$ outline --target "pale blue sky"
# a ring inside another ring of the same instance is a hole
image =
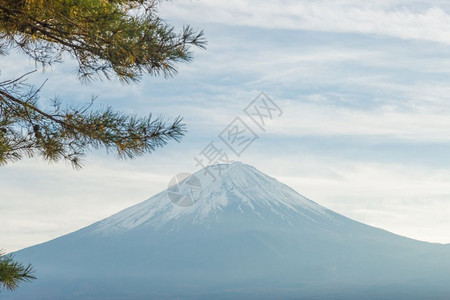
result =
[[[193,158],[211,141],[221,142],[217,136],[246,106],[261,91],[265,91],[284,111],[283,116],[271,123],[257,141],[248,148],[239,160],[250,164],[289,185],[305,196],[327,207],[352,218],[396,233],[423,240],[450,243],[450,99],[450,7],[447,1],[283,1],[172,1],[162,5],[162,16],[177,26],[188,24],[204,29],[209,43],[207,51],[197,51],[193,63],[179,66],[179,75],[170,79],[146,77],[137,85],[122,85],[115,81],[81,85],[74,76],[75,65],[69,60],[31,78],[37,83],[49,78],[42,94],[42,105],[46,98],[56,95],[69,102],[84,103],[93,95],[99,95],[98,105],[109,105],[126,112],[140,114],[151,112],[172,118],[182,114],[190,130],[180,145],[174,143],[154,154],[131,161],[119,161],[100,152],[87,154],[85,169],[75,172],[66,164],[49,165],[37,159],[29,159],[0,169],[0,235],[3,249],[14,250],[47,240],[80,228],[149,197],[165,188],[171,177],[177,173],[196,170]],[[1,77],[6,78],[34,68],[33,64],[21,55],[1,57]]]

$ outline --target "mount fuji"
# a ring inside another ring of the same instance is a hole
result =
[[[215,180],[207,173],[214,165],[201,170],[187,179],[145,201],[82,229],[45,243],[24,249],[16,253],[17,260],[34,264],[38,279],[31,284],[23,284],[18,291],[0,293],[6,299],[309,299],[313,298],[350,299],[450,299],[450,245],[427,243],[399,236],[352,220],[334,212],[302,196],[287,186],[248,165],[237,162],[223,167],[220,175]],[[195,191],[189,181],[193,178],[198,182]],[[186,195],[190,197],[189,205],[182,205]]]

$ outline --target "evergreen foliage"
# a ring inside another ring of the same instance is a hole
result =
[[[44,68],[62,60],[63,54],[70,54],[78,63],[78,77],[85,82],[95,79],[118,77],[124,83],[138,81],[143,74],[170,76],[176,73],[176,63],[189,62],[192,58],[191,46],[204,48],[206,43],[202,31],[197,31],[187,26],[177,33],[174,27],[159,18],[157,9],[160,1],[150,0],[0,0],[0,54],[5,55],[13,49],[23,52]],[[110,107],[94,110],[90,104],[83,107],[64,106],[56,99],[49,110],[42,109],[38,102],[40,89],[25,83],[27,73],[20,77],[0,82],[0,165],[19,160],[24,156],[40,156],[49,161],[67,160],[75,167],[81,167],[80,158],[89,149],[103,148],[116,153],[122,158],[131,158],[150,152],[172,140],[179,141],[186,130],[179,117],[169,123],[160,117],[140,117],[124,115]]]
[[[11,290],[16,290],[21,282],[29,282],[37,278],[33,275],[34,271],[31,265],[26,266],[18,262],[14,261],[13,255],[6,255],[0,251],[0,293],[2,289]]]

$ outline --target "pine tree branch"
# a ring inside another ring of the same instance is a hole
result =
[[[18,288],[19,284],[23,282],[30,282],[36,278],[35,274],[34,276],[35,271],[31,265],[24,265],[20,263],[15,261],[13,255],[5,255],[3,251],[0,251],[0,293],[2,289],[4,289],[12,291]]]
[[[18,104],[26,108],[32,109],[32,110],[53,121],[67,128],[72,128],[76,130],[78,129],[79,130],[80,129],[75,127],[71,124],[69,124],[43,111],[27,102],[20,100],[5,92],[0,90],[0,95],[1,95]],[[0,96],[0,100],[4,100]]]
[[[91,109],[94,100],[84,107],[62,109],[60,104],[55,102],[53,112],[44,111],[37,106],[37,96],[42,86],[35,90],[24,92],[24,84],[20,81],[12,80],[1,86],[0,84],[0,165],[20,159],[22,155],[33,156],[37,154],[50,161],[56,161],[63,159],[71,162],[74,167],[80,168],[80,159],[88,149],[104,148],[108,151],[114,149],[120,158],[131,158],[155,151],[159,147],[166,145],[169,140],[179,141],[185,131],[185,125],[181,123],[181,118],[177,118],[171,123],[166,123],[160,118],[127,116],[108,108],[96,111]]]
[[[0,0],[0,53],[12,48],[19,49],[44,67],[60,60],[64,53],[70,54],[78,63],[78,75],[80,79],[90,80],[94,75],[105,76],[108,80],[112,74],[124,82],[136,81],[144,74],[171,76],[176,72],[175,64],[179,62],[188,62],[192,59],[191,46],[204,48],[206,44],[203,31],[197,31],[187,26],[178,34],[172,26],[159,18],[157,11],[159,0],[65,1],[52,0],[44,1],[24,0],[26,1]],[[0,165],[20,159],[25,155],[30,156],[39,155],[49,161],[67,160],[78,167],[80,157],[88,150],[103,148],[107,151],[114,150],[120,158],[130,158],[152,152],[172,140],[178,141],[184,135],[185,126],[179,117],[172,122],[167,122],[159,118],[128,116],[108,108],[94,111],[90,106],[78,108],[63,108],[56,104],[52,110],[40,108],[37,101],[40,90],[22,84],[25,76],[0,83]]]
[[[108,78],[107,73],[111,71],[126,82],[136,80],[144,71],[156,75],[161,71],[165,76],[169,76],[176,71],[171,62],[189,61],[191,56],[189,45],[205,48],[206,43],[203,31],[197,32],[188,26],[180,34],[176,34],[173,29],[156,16],[156,3],[160,1],[112,1],[102,6],[95,6],[97,1],[83,2],[81,9],[74,15],[55,0],[49,0],[46,6],[27,7],[19,4],[0,5],[0,20],[5,19],[15,25],[0,27],[0,33],[5,41],[20,48],[34,59],[44,64],[52,64],[53,56],[44,55],[39,51],[40,47],[56,50],[55,57],[59,57],[62,52],[69,52],[75,57],[79,64],[80,78],[89,79],[92,75],[101,73]],[[138,4],[144,6],[144,14],[139,16],[130,12]]]

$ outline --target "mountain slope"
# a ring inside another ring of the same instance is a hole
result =
[[[39,272],[37,281],[14,294],[4,294],[8,297],[20,299],[75,299],[82,298],[105,299],[194,298],[294,298],[327,297],[348,299],[365,297],[372,298],[450,298],[450,289],[447,283],[450,278],[450,246],[419,242],[359,223],[333,212],[307,199],[285,185],[250,166],[240,163],[223,166],[222,175],[213,181],[206,168],[194,174],[201,187],[192,206],[180,207],[174,204],[170,192],[190,194],[192,185],[182,183],[174,190],[164,191],[145,201],[80,230],[49,242],[25,249],[17,253],[18,259],[33,262]]]

